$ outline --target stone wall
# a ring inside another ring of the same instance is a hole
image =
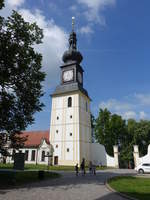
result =
[[[133,151],[134,161],[135,166],[136,168],[139,164],[146,163],[150,163],[150,145],[148,146],[148,150],[146,155],[142,157],[139,157],[139,150],[138,145],[134,145],[134,153]]]
[[[115,146],[113,147],[114,151],[114,157],[108,155],[106,151],[104,146],[98,143],[92,143],[91,146],[91,159],[92,163],[94,163],[96,165],[100,165],[104,166],[111,167],[119,168],[118,157],[118,146]]]

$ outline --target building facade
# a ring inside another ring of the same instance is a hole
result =
[[[60,67],[61,69],[60,85],[57,86],[56,89],[52,95],[51,121],[50,126],[50,142],[54,149],[53,160],[53,164],[64,165],[74,165],[81,162],[84,157],[87,162],[91,161],[90,160],[90,155],[91,133],[91,120],[90,103],[90,99],[87,92],[83,86],[83,75],[84,71],[80,64],[82,60],[82,55],[77,49],[77,45],[76,32],[72,31],[69,38],[69,50],[66,51],[63,56],[63,60],[64,64]]]
[[[25,153],[25,163],[28,164],[45,164],[47,165],[49,161],[49,159],[48,155],[51,155],[53,151],[49,141],[49,130],[45,131],[31,131],[23,132],[21,135],[21,137],[27,137],[27,139],[25,142],[24,147],[16,151],[15,150],[10,148],[9,151],[9,156],[6,157],[6,162],[9,163],[13,163],[14,161],[14,156],[13,156],[15,152],[20,152]],[[0,155],[1,162],[3,162],[4,157]]]

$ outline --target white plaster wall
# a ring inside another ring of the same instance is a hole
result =
[[[107,154],[104,146],[98,143],[91,143],[91,160],[95,165],[99,165],[111,167],[115,167],[115,161],[114,157],[112,157]]]
[[[53,156],[58,156],[59,158],[62,157],[62,142],[57,142],[57,141],[53,143],[53,145],[54,151]],[[58,145],[58,147],[55,146]]]
[[[69,161],[78,159],[78,154],[77,156],[78,148],[77,141],[79,138],[78,134],[79,126],[79,116],[78,112],[79,108],[78,98],[78,94],[74,93],[74,94],[65,95],[54,97],[52,99],[51,121],[50,130],[50,143],[53,145],[54,149],[54,156],[58,156],[58,163],[60,162],[59,161],[64,164],[64,160]],[[72,107],[68,107],[68,98],[72,96]],[[56,150],[56,145],[57,143],[59,147]],[[69,152],[67,152],[67,148],[69,148]],[[57,115],[59,118],[59,120],[57,120]],[[58,130],[58,133],[56,133],[56,130]],[[72,136],[70,136],[70,133],[72,133]],[[70,115],[71,116],[73,117],[71,119]]]
[[[106,153],[106,166],[109,167],[116,167],[116,162],[114,157],[110,156]],[[118,166],[117,165],[117,167],[118,167]]]
[[[81,94],[79,96],[79,102],[80,108],[79,113],[80,129],[80,163],[84,157],[87,163],[90,161],[91,154],[90,150],[91,138],[91,126],[90,115],[91,117],[90,108],[90,101],[85,95]],[[86,111],[86,104],[87,102],[87,107],[88,109]]]
[[[83,156],[88,160],[89,160],[90,154],[90,146],[89,142],[91,141],[91,137],[90,116],[90,102],[88,98],[86,96],[79,92],[75,93],[73,93],[65,95],[53,97],[52,98],[51,122],[50,127],[50,143],[53,145],[54,149],[54,155],[55,157],[57,153],[58,159],[58,165],[60,159],[60,164],[62,163],[67,165],[71,163],[70,162],[72,159],[72,163],[80,163],[83,157]],[[68,98],[72,96],[72,107],[68,108]],[[59,141],[61,144],[61,148],[56,150],[55,146]],[[86,112],[86,101],[88,104],[88,109]],[[69,152],[67,152],[67,148],[69,148]],[[59,120],[57,120],[57,115],[59,118]],[[56,130],[58,130],[58,133],[56,133]],[[70,136],[70,133],[72,133],[72,136]],[[69,117],[72,116],[72,118]]]
[[[29,164],[48,164],[48,157],[45,157],[45,161],[41,161],[42,151],[45,151],[45,154],[46,156],[49,151],[50,153],[50,145],[48,145],[45,141],[44,139],[43,141],[39,148],[22,148],[16,151],[17,152],[19,152],[19,150],[23,153],[25,153],[26,150],[28,150],[28,160],[24,162],[26,163]],[[13,158],[11,157],[7,157],[7,158],[6,162],[8,163],[12,163],[15,161],[11,159]],[[33,161],[31,161],[32,151],[33,150],[35,150],[35,160]],[[11,148],[9,151],[12,156],[12,154],[13,150]]]
[[[149,144],[148,149],[147,155],[144,156],[139,158],[139,162],[140,164],[143,163],[150,163],[150,146]]]

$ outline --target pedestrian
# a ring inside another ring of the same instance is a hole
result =
[[[93,164],[92,167],[92,172],[95,176],[96,174],[96,165]]]
[[[89,164],[89,172],[91,175],[92,171],[92,161],[90,161]]]
[[[81,169],[82,175],[85,175],[85,159],[83,157],[81,165]]]
[[[78,162],[75,166],[76,176],[78,176],[79,172]]]

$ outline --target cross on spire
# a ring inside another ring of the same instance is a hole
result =
[[[75,21],[75,17],[73,15],[72,20],[72,32],[74,32]]]

